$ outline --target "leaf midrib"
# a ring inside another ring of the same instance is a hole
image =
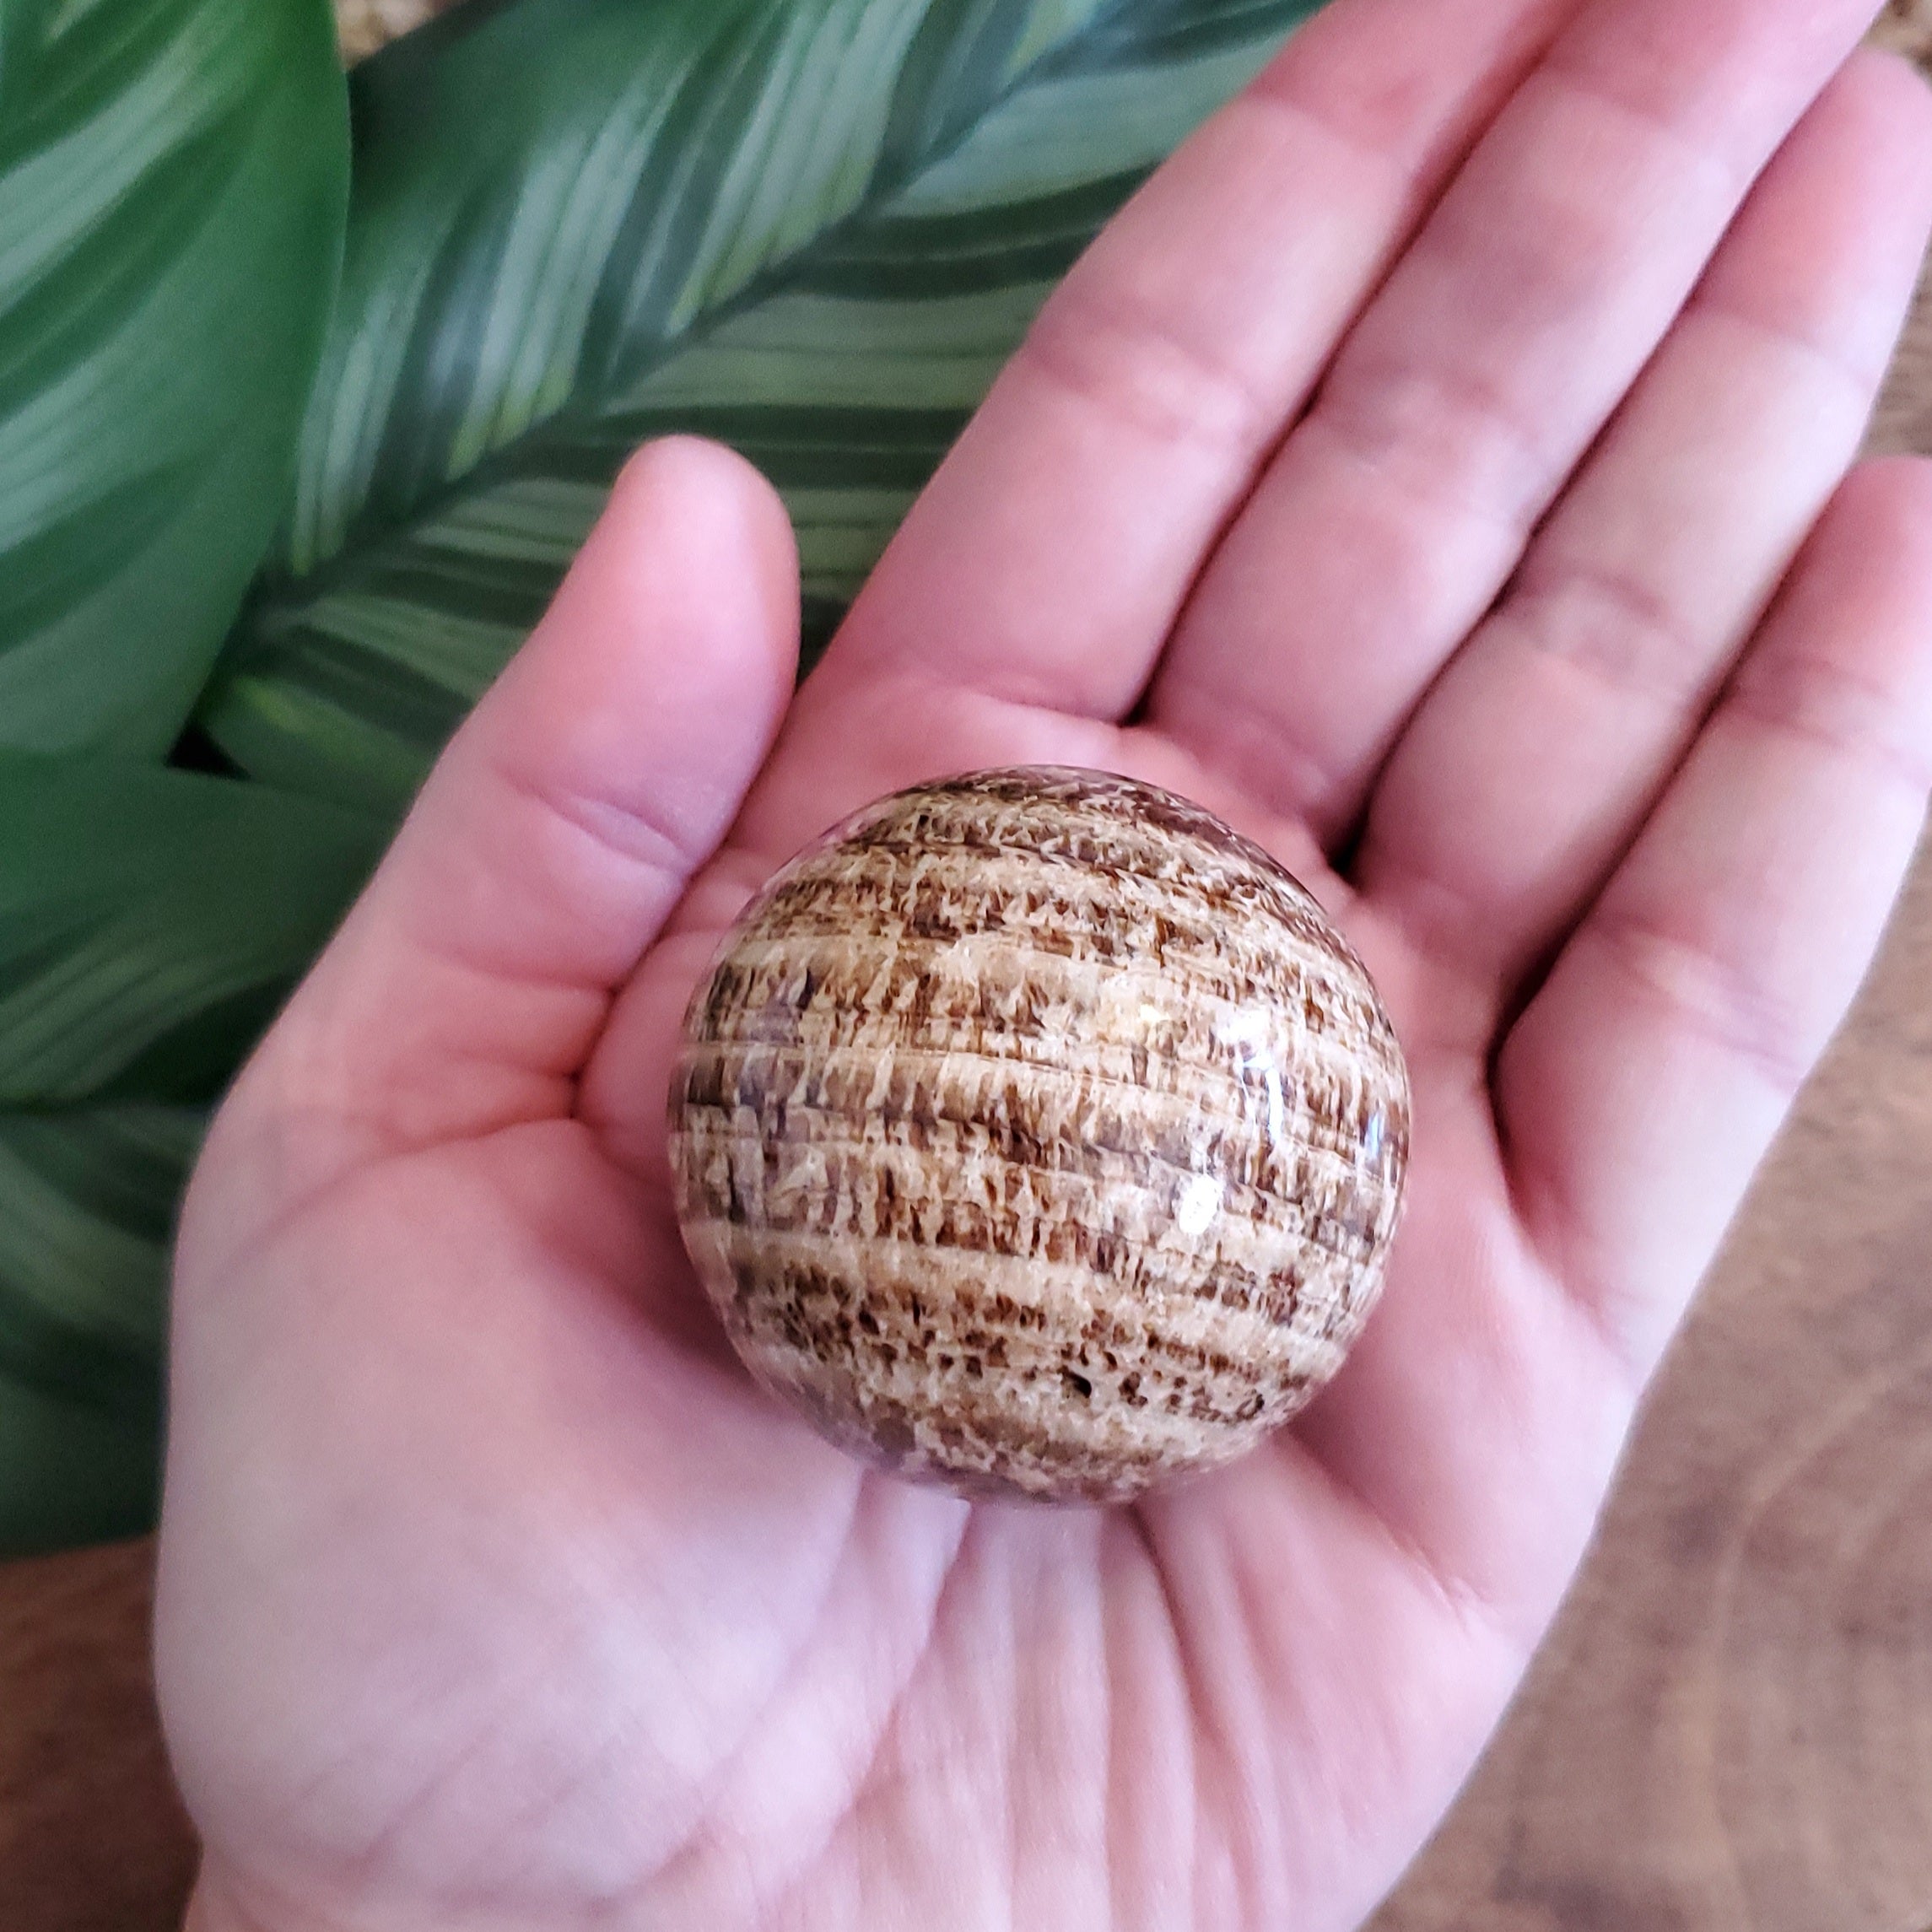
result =
[[[490,452],[460,475],[423,495],[407,517],[385,523],[358,516],[348,538],[334,553],[300,575],[278,572],[265,577],[246,602],[233,634],[243,642],[235,666],[238,674],[279,629],[265,614],[278,605],[298,607],[326,599],[367,561],[368,554],[432,524],[463,500],[515,480],[519,469],[551,443],[568,448],[605,418],[605,405],[570,402],[548,415]],[[1074,46],[1101,29],[1114,10],[1104,7],[1090,18],[1075,39],[1048,49],[1014,74],[954,136],[920,155],[916,165],[881,173],[850,210],[817,231],[807,241],[758,271],[736,292],[706,309],[627,374],[626,389],[640,388],[656,372],[736,318],[782,291],[815,251],[877,216],[884,206],[925,173],[951,158],[990,119],[1018,95],[1048,77]]]

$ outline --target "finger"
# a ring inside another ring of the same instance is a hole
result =
[[[356,1124],[389,1151],[564,1114],[612,996],[729,825],[784,711],[796,658],[796,567],[783,506],[752,467],[719,446],[679,439],[649,446],[628,465],[600,521],[534,635],[451,742],[374,880],[245,1077],[250,1091],[299,1094],[309,1112]]]
[[[1427,953],[1484,985],[1504,988],[1538,959],[1595,892],[1692,738],[1721,682],[1856,451],[1908,307],[1932,216],[1932,93],[1903,62],[1873,53],[1855,57],[1780,153],[1623,413],[1532,547],[1502,607],[1449,664],[1401,740],[1374,792],[1356,880]]]
[[[1919,835],[1932,778],[1932,464],[1903,457],[1855,470],[1832,503],[1730,689],[1638,842],[1507,1042],[1498,1065],[1497,1098],[1518,1201],[1530,1236],[1640,1371],[1655,1360],[1761,1158],[1863,976]]]
[[[876,569],[833,650],[830,663],[860,677],[919,675],[1097,718],[1116,718],[1134,703],[1206,547],[1250,485],[1258,464],[1302,402],[1343,328],[1471,139],[1573,0],[1341,0],[1309,22],[1252,86],[1185,144],[1115,219],[1057,291]]]
[[[1529,534],[1682,307],[1753,178],[1854,45],[1871,10],[1868,0],[1592,0],[1502,111],[1351,336],[1306,418],[1291,435],[1201,578],[1150,694],[1150,719],[1276,811],[1303,815],[1331,842],[1355,824],[1371,780],[1421,693],[1492,602],[1519,560]]]

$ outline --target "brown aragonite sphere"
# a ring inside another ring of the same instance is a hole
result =
[[[683,1236],[696,1270],[745,1363],[839,1444],[895,1471],[975,1494],[1118,1502],[1164,1478],[1222,1464],[1253,1447],[1332,1375],[1377,1295],[1402,1195],[1411,1112],[1404,1060],[1368,974],[1307,891],[1262,850],[1183,799],[1115,776],[1039,767],[979,773],[903,791],[856,814],[778,873],[747,909],[692,1003],[670,1094],[672,1167]]]

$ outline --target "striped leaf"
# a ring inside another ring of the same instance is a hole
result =
[[[138,1422],[157,1417],[167,1255],[175,1208],[206,1121],[202,1109],[139,1101],[88,1106],[0,1112],[0,1373],[53,1397]]]
[[[173,1216],[211,1102],[323,941],[375,859],[380,831],[366,818],[255,785],[94,758],[0,752],[0,1554],[138,1524],[153,1489],[168,1249]]]
[[[160,1443],[160,1375],[170,1245],[175,1207],[205,1122],[204,1108],[127,1100],[78,1106],[0,1109],[0,1558],[140,1530],[151,1525]]]
[[[372,863],[380,836],[372,820],[261,785],[96,759],[0,753],[0,1108],[37,1108],[125,1098],[197,1104],[216,1094],[296,975],[308,964]]]
[[[94,747],[135,755],[165,752],[190,711],[273,532],[336,278],[347,189],[347,106],[326,0],[0,0],[0,745],[43,749]]]
[[[459,11],[381,52],[352,77],[359,148],[344,289],[303,433],[297,487],[273,564],[256,589],[202,715],[207,730],[243,769],[283,785],[396,809],[460,717],[540,614],[627,453],[643,438],[677,429],[718,435],[757,461],[785,494],[801,540],[808,643],[823,640],[1058,276],[1152,164],[1254,72],[1314,0],[517,0]]]

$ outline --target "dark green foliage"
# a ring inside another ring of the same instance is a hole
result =
[[[822,640],[1054,282],[1153,163],[1265,60],[1309,0],[522,0],[510,8],[462,10],[379,55],[354,75],[355,186],[344,290],[305,429],[295,503],[202,713],[205,727],[244,769],[293,788],[399,807],[456,721],[539,616],[630,449],[674,429],[720,436],[757,461],[786,495],[801,542],[808,646]]]
[[[807,644],[820,644],[1060,274],[1155,162],[1256,68],[1313,0],[473,0],[357,70],[346,107],[324,0],[0,0],[0,1553],[139,1528],[153,1508],[167,1251],[176,1202],[211,1104],[348,903],[438,748],[539,616],[632,448],[672,429],[719,436],[758,461],[786,496],[801,542]]]

